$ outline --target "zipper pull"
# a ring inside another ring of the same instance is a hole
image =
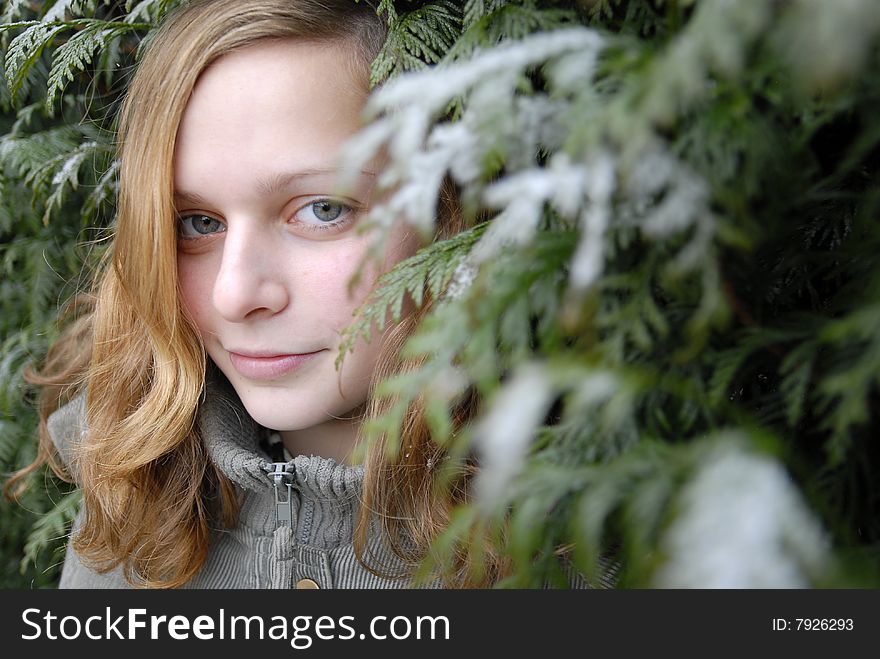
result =
[[[274,485],[275,507],[275,523],[277,529],[283,525],[292,526],[293,511],[292,508],[292,482],[293,472],[287,471],[288,463],[280,462],[272,463],[273,471],[269,473],[273,480]],[[282,487],[286,486],[286,492]],[[294,468],[291,464],[290,469]]]

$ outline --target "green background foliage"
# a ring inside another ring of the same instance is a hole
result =
[[[409,295],[452,287],[405,349],[423,365],[381,387],[399,402],[369,432],[390,434],[408,396],[424,396],[435,440],[448,446],[453,462],[475,450],[486,458],[474,505],[461,509],[437,546],[447,550],[480,532],[497,539],[505,514],[510,525],[505,547],[517,569],[506,585],[531,586],[559,579],[552,551],[571,544],[576,566],[589,577],[603,555],[621,561],[620,586],[769,585],[874,586],[878,585],[878,381],[880,374],[880,248],[878,161],[880,134],[880,15],[873,1],[662,0],[382,2],[377,8],[390,24],[389,39],[373,66],[375,131],[392,146],[391,183],[414,196],[392,198],[388,210],[407,210],[428,229],[437,186],[447,174],[455,181],[473,229],[395,268],[350,331],[352,339]],[[141,45],[164,14],[179,3],[167,0],[10,2],[2,10],[3,81],[0,87],[0,469],[8,473],[34,456],[36,419],[21,368],[40,358],[55,335],[58,305],[86,285],[114,213],[113,117]],[[78,498],[47,475],[37,479],[21,504],[0,503],[2,586],[44,587],[55,584],[67,525]],[[448,408],[469,387],[487,401],[481,417],[454,434]],[[422,112],[430,131],[404,144],[408,113],[391,108]]]

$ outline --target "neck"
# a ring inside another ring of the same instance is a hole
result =
[[[356,414],[355,418],[333,419],[322,424],[301,430],[279,431],[285,447],[292,456],[303,455],[312,455],[334,459],[337,463],[350,465],[351,456],[358,437],[358,432],[361,420]]]

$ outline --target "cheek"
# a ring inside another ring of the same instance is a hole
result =
[[[355,286],[350,286],[361,265],[370,243],[360,240],[347,245],[343,248],[323,251],[315,256],[307,266],[299,271],[297,291],[303,303],[306,299],[311,300],[315,314],[324,319],[325,323],[339,332],[352,323],[355,310],[360,307],[374,287],[378,276],[378,270],[375,264],[367,263],[361,269]]]
[[[177,265],[179,294],[184,307],[199,331],[203,333],[208,328],[210,317],[209,311],[213,292],[213,284],[215,276],[215,269],[208,259],[189,256],[178,256]]]
[[[367,343],[361,338],[355,346],[353,352],[346,355],[342,363],[341,370],[342,387],[345,395],[354,400],[359,404],[366,399],[373,376],[376,371],[381,352],[382,342],[378,335],[371,337],[371,341]]]
[[[326,310],[332,310],[333,326],[338,330],[342,330],[354,321],[354,313],[367,299],[370,294],[376,287],[377,281],[382,274],[390,270],[399,262],[413,255],[422,244],[415,234],[404,229],[395,229],[390,236],[384,257],[380,263],[374,260],[363,263],[363,259],[370,247],[370,237],[362,237],[358,245],[349,250],[337,254],[318,265],[322,275],[315,280],[320,291],[321,303]],[[355,286],[351,287],[349,283],[364,263]]]

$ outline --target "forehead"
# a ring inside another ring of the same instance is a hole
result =
[[[362,126],[361,116],[369,85],[365,68],[359,65],[350,46],[287,40],[266,40],[222,56],[204,71],[197,83],[187,104],[178,132],[175,154],[175,185],[197,186],[206,175],[219,180],[210,170],[233,167],[243,174],[258,169],[271,176],[273,170],[320,169],[330,166],[341,145]]]
[[[236,84],[246,88],[256,86],[267,81],[296,78],[303,79],[327,80],[328,73],[334,79],[344,75],[344,80],[339,81],[355,86],[364,94],[368,86],[368,72],[365,67],[359,64],[357,50],[352,40],[337,40],[309,41],[297,38],[281,39],[272,38],[260,40],[226,54],[213,61],[200,75],[195,90],[217,84],[227,85]]]

